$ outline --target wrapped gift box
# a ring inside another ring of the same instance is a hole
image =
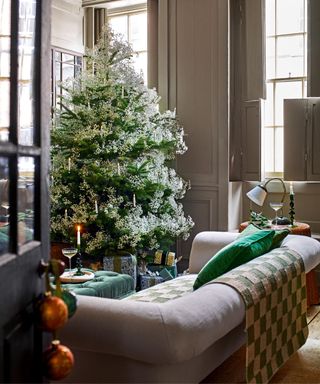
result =
[[[167,265],[163,265],[151,264],[149,263],[147,266],[148,269],[152,272],[159,272],[159,273],[164,269],[165,269],[171,274],[172,278],[176,278],[177,276],[177,266],[175,265],[171,266]]]
[[[161,276],[140,275],[140,288],[141,290],[146,289],[150,287],[161,283],[165,281],[164,280]]]
[[[175,264],[175,252],[159,250],[158,249],[155,253],[153,263],[157,265],[161,265],[174,266]]]
[[[136,288],[137,278],[137,261],[135,256],[130,254],[126,255],[105,256],[103,259],[103,269],[106,271],[111,271],[123,274],[127,274],[131,276],[134,280]]]

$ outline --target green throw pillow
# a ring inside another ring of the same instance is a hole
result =
[[[230,270],[255,258],[267,252],[271,247],[274,234],[274,230],[259,230],[258,232],[245,236],[239,238],[216,253],[206,264],[199,273],[193,286],[194,290],[197,289],[206,283],[214,279]]]
[[[273,239],[272,244],[270,250],[279,247],[283,239],[290,233],[290,229],[283,229],[279,230],[274,230],[275,233]],[[253,234],[254,233],[255,233],[262,230],[261,229],[255,225],[251,223],[239,234],[238,238]]]

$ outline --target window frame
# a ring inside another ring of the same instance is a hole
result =
[[[60,74],[61,74],[60,78],[63,79],[63,73],[62,75],[64,61],[57,61],[56,58],[56,53],[58,52],[62,54],[67,54],[73,56],[74,56],[74,64],[73,62],[74,70],[74,76],[75,74],[75,67],[79,66],[80,68],[80,72],[83,68],[83,54],[78,52],[69,50],[54,46],[51,46],[51,100],[52,116],[54,115],[54,111],[57,107],[58,102],[57,101],[59,96],[56,91],[57,83],[56,63],[59,62],[60,64]],[[81,65],[79,65],[75,64],[76,57],[77,58],[81,58]]]
[[[283,167],[282,171],[276,171],[276,151],[277,147],[276,138],[276,129],[284,129],[284,122],[282,125],[276,124],[276,85],[282,83],[297,82],[301,82],[301,98],[305,98],[307,90],[306,84],[308,85],[307,63],[308,47],[307,49],[308,37],[307,25],[308,21],[308,5],[307,0],[303,0],[303,13],[304,17],[303,24],[303,30],[300,32],[277,33],[277,0],[274,0],[274,33],[265,36],[267,47],[267,42],[270,38],[274,39],[274,59],[272,64],[275,70],[274,77],[265,79],[266,85],[271,84],[273,89],[272,92],[272,120],[273,124],[267,124],[264,120],[263,125],[263,138],[265,135],[267,130],[272,130],[272,167],[273,171],[266,171],[265,161],[262,161],[263,167],[263,174],[267,177],[278,177],[283,178],[284,174],[284,153],[282,152]],[[278,39],[282,37],[289,37],[291,36],[302,36],[303,40],[303,75],[301,76],[277,77],[277,62],[279,58],[277,53]],[[266,75],[267,71],[268,60],[267,55],[265,55]],[[263,148],[264,153],[271,148]],[[284,143],[281,150],[284,151]],[[267,8],[266,10],[266,19],[267,17]],[[265,145],[263,141],[262,145]]]
[[[136,15],[145,13],[148,18],[148,5],[147,0],[143,3],[130,6],[115,8],[107,8],[107,19],[122,16],[126,16],[127,20],[126,19],[127,29],[127,40],[131,45],[130,34],[130,17]],[[147,58],[147,69],[149,60],[148,55],[148,41],[145,50],[134,50],[134,54],[140,55],[141,54],[145,54]],[[148,68],[147,73],[143,73],[146,85],[148,82]],[[147,28],[147,34],[148,32],[148,26]]]

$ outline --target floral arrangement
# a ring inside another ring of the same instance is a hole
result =
[[[258,213],[254,211],[251,210],[250,213],[250,222],[255,224],[257,227],[264,228],[270,227],[268,218],[261,213],[263,212]]]
[[[121,250],[134,251],[145,249],[169,248],[176,238],[186,239],[194,224],[190,216],[185,216],[181,201],[189,185],[170,167],[177,154],[183,154],[187,149],[184,139],[184,132],[177,119],[174,112],[168,111],[161,113],[158,106],[159,98],[155,90],[148,89],[143,83],[142,76],[135,72],[131,61],[132,51],[130,46],[109,29],[105,29],[98,44],[86,57],[86,69],[75,78],[63,84],[64,95],[61,101],[61,111],[56,115],[51,134],[52,148],[51,227],[52,239],[74,242],[75,226],[80,224],[82,228],[82,242],[86,252],[93,256]]]

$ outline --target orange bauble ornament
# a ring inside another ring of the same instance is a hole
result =
[[[49,379],[54,380],[59,380],[64,378],[69,375],[72,369],[74,362],[74,358],[72,353],[68,347],[61,345],[59,340],[53,340],[50,347],[44,352],[43,359],[43,371],[44,375]]]
[[[56,296],[52,296],[51,293],[46,293],[44,298],[40,302],[38,306],[38,318],[39,326],[45,331],[52,332],[62,327],[66,322],[68,318],[68,308],[64,301],[60,298]]]

